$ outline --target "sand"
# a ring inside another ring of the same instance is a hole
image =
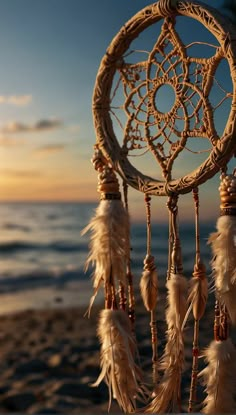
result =
[[[53,308],[19,310],[12,313],[6,313],[0,317],[0,413],[49,414],[64,413],[68,414],[91,413],[107,413],[108,405],[108,393],[106,385],[102,383],[98,388],[93,388],[89,385],[95,381],[99,374],[99,346],[96,334],[97,317],[101,306],[95,305],[90,319],[84,318],[85,307],[63,306],[63,300],[59,297],[55,299]],[[137,339],[140,355],[140,361],[145,373],[150,373],[151,365],[151,350],[149,330],[149,315],[138,301],[136,323]],[[183,380],[183,395],[184,403],[183,410],[186,410],[191,361],[191,324],[188,324],[186,331],[187,346],[186,355],[186,369]],[[212,338],[212,310],[206,313],[201,325],[201,347],[205,347]],[[165,299],[163,294],[160,303],[160,311],[158,317],[159,353],[163,349],[165,342],[165,325],[163,321]],[[110,413],[121,413],[116,403],[113,401]],[[202,399],[202,391],[200,387],[199,393]]]

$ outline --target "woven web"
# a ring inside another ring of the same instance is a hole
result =
[[[210,152],[220,138],[219,134],[216,130],[214,120],[215,111],[225,104],[226,99],[232,102],[232,93],[226,91],[221,85],[216,75],[217,69],[221,61],[225,60],[222,48],[218,45],[211,44],[206,42],[195,42],[185,45],[180,38],[175,27],[175,23],[172,19],[168,18],[163,22],[159,36],[151,51],[135,51],[126,55],[123,59],[118,69],[118,76],[112,93],[110,110],[122,131],[122,150],[129,156],[136,155],[142,155],[147,152],[151,152],[161,167],[163,175],[169,181],[172,177],[172,167],[179,154],[184,151],[198,153]],[[195,57],[189,56],[188,51],[196,44],[211,48],[211,57]],[[169,108],[163,110],[161,99],[158,94],[166,87],[173,96],[173,102],[169,104]],[[195,140],[200,137],[205,144],[198,151],[191,150],[191,140]],[[134,52],[138,52],[147,58],[137,62],[137,53],[135,54],[134,63],[130,62]],[[213,99],[212,88],[218,89],[217,100]],[[118,115],[121,109],[126,117]],[[124,101],[117,106],[117,101]]]

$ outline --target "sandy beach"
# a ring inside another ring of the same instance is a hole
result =
[[[105,387],[93,389],[88,385],[97,378],[99,371],[98,366],[99,354],[95,331],[95,320],[92,316],[89,321],[82,316],[85,310],[72,307],[56,308],[45,310],[28,310],[4,315],[0,319],[1,356],[0,367],[0,413],[20,412],[33,414],[40,413],[79,413],[93,411],[98,412],[106,408],[107,393]]]
[[[0,413],[50,414],[63,413],[67,414],[90,413],[107,413],[108,405],[108,392],[105,383],[94,389],[89,385],[97,379],[99,372],[99,346],[96,334],[96,328],[98,313],[102,306],[94,305],[90,319],[83,317],[87,306],[80,307],[63,304],[63,297],[56,296],[50,307],[29,308],[24,311],[7,312],[0,317],[0,336],[1,340],[0,353]],[[136,310],[136,329],[141,365],[145,373],[151,374],[151,350],[149,328],[149,315],[145,311],[142,304],[138,300]],[[183,410],[186,410],[191,362],[191,324],[188,324],[186,330],[186,369],[183,379]],[[160,354],[165,344],[165,325],[163,321],[165,300],[165,292],[160,295],[158,318],[157,322]],[[211,339],[212,331],[209,327],[212,321],[212,311],[207,311],[201,325],[201,347],[205,347]],[[110,413],[121,413],[116,403],[112,402]],[[149,382],[151,378],[149,374],[145,379]],[[200,394],[203,388],[199,387]]]

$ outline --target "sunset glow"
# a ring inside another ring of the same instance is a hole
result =
[[[0,37],[1,41],[0,92],[0,201],[94,201],[98,200],[96,175],[90,161],[95,140],[91,106],[94,84],[99,64],[109,44],[122,25],[140,9],[147,5],[146,1],[140,0],[134,2],[125,0],[116,3],[106,0],[101,3],[95,1],[82,3],[75,0],[58,0],[33,2],[29,0],[12,0],[8,2],[0,0],[1,14]],[[142,215],[142,196],[131,192],[136,203],[135,217]],[[189,215],[186,201],[185,215]],[[209,190],[215,195],[217,190]],[[155,172],[155,165],[151,170]]]

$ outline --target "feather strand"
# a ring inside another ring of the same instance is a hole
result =
[[[103,379],[108,386],[109,392],[109,402],[111,403],[112,396],[116,400],[123,411],[127,413],[134,412],[136,408],[136,399],[145,400],[145,389],[141,382],[141,372],[135,361],[137,354],[137,347],[131,329],[130,321],[126,313],[122,310],[102,310],[99,321],[97,333],[101,344],[101,372],[97,380],[92,386],[97,387]]]
[[[199,377],[203,377],[203,383],[206,387],[207,396],[203,403],[203,413],[209,414],[222,413],[236,413],[236,405],[234,397],[236,384],[236,350],[230,338],[226,339],[228,340],[220,341],[213,340],[206,350],[204,354],[207,364],[206,368],[199,373]]]
[[[93,276],[93,284],[95,292],[93,297],[95,297],[99,287],[101,286],[101,282],[105,283],[110,281],[111,271],[112,269],[112,276],[118,281],[120,281],[125,288],[127,284],[126,277],[126,269],[129,251],[129,240],[128,236],[129,222],[128,214],[120,200],[102,200],[96,210],[95,215],[87,226],[82,232],[82,235],[89,231],[91,232],[90,252],[86,262],[86,270],[91,263],[95,268]]]
[[[233,324],[236,324],[236,309],[235,305],[236,285],[236,217],[230,216],[221,216],[217,221],[217,228],[218,232],[211,234],[209,238],[209,242],[211,245],[214,258],[212,261],[212,265],[216,292],[220,302],[226,306],[231,320]]]
[[[171,274],[170,278],[167,282],[168,296],[168,307],[166,313],[167,327],[167,342],[163,356],[161,359],[161,367],[164,371],[163,377],[155,392],[155,396],[150,404],[146,408],[146,413],[152,413],[156,412],[161,413],[176,409],[179,404],[179,396],[182,370],[184,365],[184,346],[182,330],[182,325],[186,311],[186,303],[187,281],[181,274]]]

